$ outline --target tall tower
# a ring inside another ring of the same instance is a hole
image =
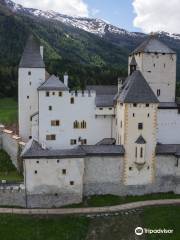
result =
[[[175,102],[176,77],[176,53],[171,49],[163,43],[156,39],[155,36],[151,36],[131,53],[129,57],[129,74],[131,73],[132,67],[132,63],[137,63],[136,69],[141,71],[141,72],[160,102]]]
[[[155,173],[155,150],[157,141],[156,138],[157,116],[158,100],[150,87],[144,78],[140,71],[135,71],[126,79],[124,87],[117,100],[117,137],[118,135],[117,143],[124,145],[125,150],[124,163],[124,185],[143,185],[152,183],[154,179]]]
[[[45,66],[43,60],[43,49],[35,38],[31,35],[28,39],[27,43],[24,50],[19,66],[18,87],[18,92],[19,114],[19,133],[23,140],[28,141],[31,137],[31,116],[37,112],[38,112],[38,93],[37,89],[45,80]]]

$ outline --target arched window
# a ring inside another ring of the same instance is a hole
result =
[[[86,121],[83,120],[81,123],[81,128],[84,129],[87,127]]]
[[[77,129],[79,128],[79,122],[76,120],[73,125],[74,125],[74,128]]]
[[[140,158],[143,158],[143,148],[141,146],[140,153]]]

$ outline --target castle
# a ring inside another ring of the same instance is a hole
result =
[[[87,86],[86,91],[70,91],[68,83],[68,75],[64,74],[64,81],[60,81],[58,77],[49,75],[46,71],[43,59],[43,47],[30,35],[20,62],[19,69],[18,89],[19,93],[19,135],[27,143],[21,155],[24,163],[24,178],[29,207],[56,206],[81,202],[83,196],[98,194],[133,195],[140,195],[157,192],[171,192],[180,193],[180,108],[176,102],[175,94],[176,86],[176,53],[163,43],[151,36],[129,55],[128,76],[125,81],[119,79],[117,86]]]

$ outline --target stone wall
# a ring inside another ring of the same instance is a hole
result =
[[[2,149],[7,152],[7,153],[10,157],[12,161],[12,162],[19,171],[22,171],[23,165],[22,167],[22,162],[20,158],[20,154],[24,148],[25,147],[25,143],[20,140],[22,139],[18,136],[13,134],[13,131],[9,130],[4,128],[4,126],[0,126],[0,149]]]

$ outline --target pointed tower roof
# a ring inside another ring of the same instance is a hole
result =
[[[119,101],[126,103],[159,103],[159,102],[153,91],[150,87],[140,71],[135,71],[131,74],[133,75],[128,76],[128,77],[125,82],[126,83],[123,88],[123,89],[118,98]]]
[[[133,56],[130,63],[130,66],[137,66],[137,63],[134,56]]]
[[[32,35],[30,35],[27,42],[22,56],[21,59],[19,66],[21,68],[45,68],[45,66],[42,57],[40,53],[40,45],[37,39]]]
[[[135,143],[140,144],[146,144],[146,140],[144,139],[142,135],[140,135],[136,141]]]
[[[44,82],[38,89],[40,91],[44,91],[42,90],[47,91],[53,90],[62,91],[68,91],[69,89],[63,82],[59,80],[59,78],[54,75],[52,75],[49,79]]]
[[[153,36],[148,37],[145,41],[136,48],[131,54],[140,53],[162,53],[171,54],[175,54],[175,51],[174,51],[167,46],[162,42],[160,41],[153,35]]]

